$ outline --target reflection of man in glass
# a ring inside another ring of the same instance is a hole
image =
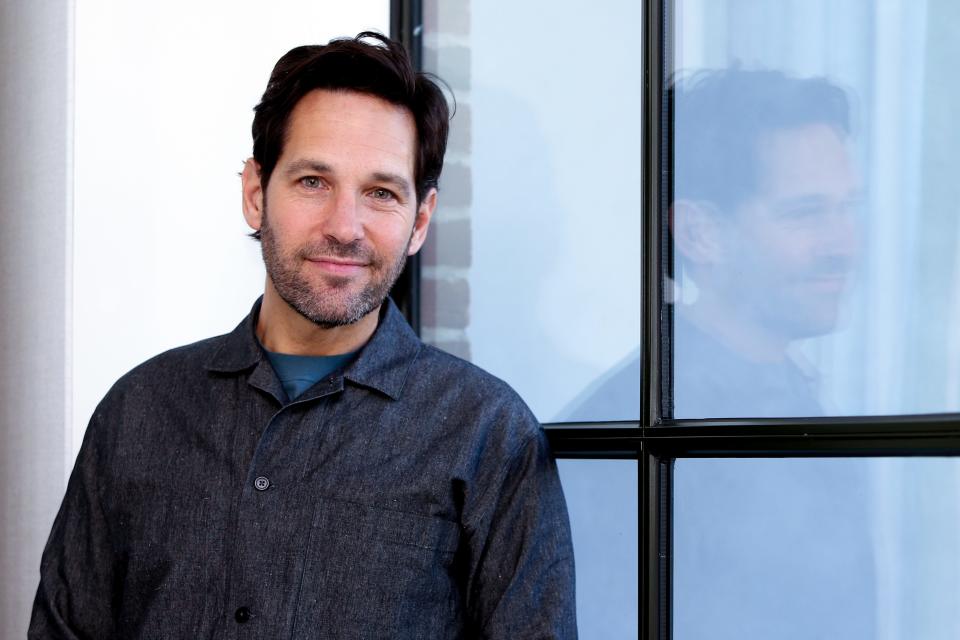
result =
[[[846,145],[850,127],[848,100],[844,91],[822,79],[796,79],[777,71],[728,70],[701,71],[670,88],[674,110],[674,197],[670,215],[682,299],[676,306],[673,348],[674,416],[679,418],[722,417],[809,416],[822,414],[813,369],[800,367],[788,353],[788,347],[797,340],[830,333],[836,325],[841,302],[858,248],[854,221],[860,186]],[[634,352],[585,390],[559,417],[563,420],[635,419],[639,412],[639,352]]]
[[[812,374],[801,369],[787,354],[792,341],[829,333],[836,325],[839,308],[857,251],[855,216],[859,187],[846,144],[849,127],[846,93],[822,79],[795,79],[776,71],[745,71],[736,69],[699,73],[672,88],[675,113],[673,239],[685,298],[694,302],[676,307],[674,339],[674,413],[675,417],[796,416],[821,414]]]
[[[698,73],[672,88],[675,119],[672,231],[682,296],[674,312],[674,416],[681,417],[813,416],[822,413],[812,372],[805,372],[787,353],[792,342],[834,331],[858,249],[854,215],[860,188],[846,144],[849,128],[848,101],[843,91],[821,79],[795,79],[776,71],[746,71],[734,69]],[[706,460],[677,464],[674,524],[675,636],[678,640],[760,638],[767,640],[875,637],[876,587],[868,476],[862,461],[815,459]]]

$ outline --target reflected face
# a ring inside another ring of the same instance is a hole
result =
[[[858,250],[857,216],[860,188],[845,142],[834,128],[822,123],[768,134],[760,143],[758,156],[760,169],[757,194],[742,203],[722,232],[724,264],[718,265],[720,280],[730,296],[759,324],[793,340],[830,332],[836,324],[841,298],[847,286]]]
[[[281,298],[300,314],[320,326],[329,327],[354,323],[380,306],[402,270],[406,257],[420,249],[432,209],[419,216],[414,187],[415,122],[407,110],[365,94],[316,90],[303,97],[291,114],[283,150],[264,194],[260,226],[263,258],[270,281]]]

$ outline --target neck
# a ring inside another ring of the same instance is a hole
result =
[[[369,340],[378,324],[379,306],[353,324],[327,328],[319,326],[303,316],[279,296],[268,276],[257,324],[256,333],[263,347],[272,352],[296,355],[323,356],[344,354],[358,350]]]
[[[743,308],[735,304],[730,304],[701,291],[701,298],[691,305],[683,307],[684,317],[693,325],[716,340],[743,359],[754,362],[779,362],[787,358],[787,349],[791,341],[781,334],[773,331],[758,322]]]

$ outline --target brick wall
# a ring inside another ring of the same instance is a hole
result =
[[[435,0],[424,4],[423,66],[426,71],[437,74],[452,89],[456,102],[456,111],[452,122],[443,172],[440,182],[439,202],[427,241],[422,251],[421,308],[422,337],[425,341],[460,357],[470,359],[471,351],[466,331],[470,317],[470,292],[468,275],[471,264],[471,224],[472,180],[470,164],[472,135],[471,128],[470,79],[470,23],[469,0]]]

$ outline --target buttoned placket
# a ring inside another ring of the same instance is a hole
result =
[[[290,505],[313,509],[308,490],[302,484],[302,471],[310,462],[311,455],[321,446],[330,398],[344,390],[343,376],[329,377],[317,383],[294,401],[288,403],[281,383],[265,357],[251,373],[248,384],[271,398],[277,408],[262,431],[250,462],[240,497],[233,540],[234,548],[227,588],[227,636],[241,638],[289,632],[276,626],[286,611],[264,611],[263,580],[249,565],[260,564],[253,556],[258,548],[266,557],[275,554],[277,544],[310,534],[301,528],[285,532],[283,522],[301,523],[312,521],[314,515],[294,517]],[[284,609],[296,610],[298,594],[293,594]],[[289,587],[301,584],[300,575],[290,576]],[[301,557],[298,572],[302,574],[304,563]],[[307,546],[305,539],[300,546],[300,551]],[[279,599],[270,593],[272,603]]]
[[[319,382],[291,403],[254,334],[261,303],[258,299],[246,320],[231,333],[205,366],[217,375],[247,376],[246,383],[237,382],[252,393],[239,392],[231,402],[238,421],[234,474],[238,481],[228,529],[223,534],[225,569],[218,604],[222,615],[217,638],[288,636],[289,630],[271,627],[280,617],[298,609],[299,591],[281,605],[276,597],[272,609],[263,607],[265,585],[271,575],[250,577],[257,573],[244,565],[256,564],[255,549],[263,549],[262,557],[278,558],[280,551],[265,548],[278,541],[290,549],[298,566],[287,569],[287,578],[278,589],[299,589],[311,538],[311,523],[317,515],[314,509],[318,495],[316,487],[307,487],[296,471],[308,469],[319,456],[330,421],[344,418],[329,415],[328,408],[339,392],[348,394],[359,390],[345,390],[344,375],[352,384],[394,400],[398,399],[408,371],[422,345],[391,301],[385,303],[377,330],[356,360],[341,374]],[[303,524],[283,539],[265,526],[275,517]],[[301,439],[302,446],[284,446],[284,439],[294,433]],[[284,464],[284,451],[292,462]],[[281,570],[270,566],[267,573]],[[313,447],[309,452],[295,450]],[[227,488],[223,496],[232,494]]]

